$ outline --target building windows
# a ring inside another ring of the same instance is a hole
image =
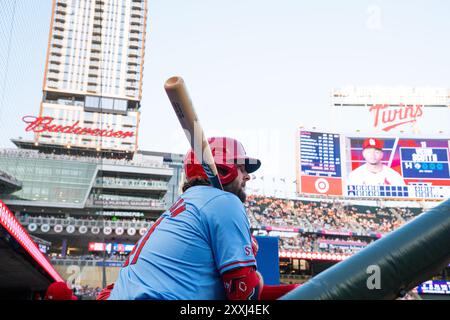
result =
[[[121,112],[126,112],[127,108],[127,100],[125,100],[115,99],[114,104],[114,110]]]
[[[104,110],[113,110],[114,108],[114,99],[110,98],[102,98],[101,101],[101,108]]]
[[[100,104],[100,98],[98,97],[90,96],[86,96],[85,103],[85,108],[94,109],[98,109]]]
[[[128,104],[127,100],[110,98],[104,97],[103,98],[94,96],[87,96],[85,100],[85,110],[99,112],[99,111],[117,113],[126,113]]]

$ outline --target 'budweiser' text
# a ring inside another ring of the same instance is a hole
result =
[[[74,134],[79,135],[87,135],[105,137],[121,138],[122,139],[135,136],[132,131],[118,131],[102,129],[88,128],[78,127],[79,121],[77,121],[71,125],[66,126],[54,124],[52,123],[55,118],[49,117],[43,117],[25,116],[21,119],[29,125],[24,129],[28,132],[31,131],[37,133],[43,133],[47,132],[58,133]]]

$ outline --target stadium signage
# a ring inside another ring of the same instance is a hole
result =
[[[290,251],[281,251],[279,255],[282,258],[304,259],[309,260],[313,260],[336,261],[342,261],[346,259],[352,255],[346,254],[334,254],[328,253],[312,252]]]
[[[47,132],[54,133],[62,133],[67,134],[86,135],[91,136],[110,137],[123,139],[134,136],[134,133],[131,131],[118,131],[102,129],[94,128],[86,128],[78,126],[81,121],[77,121],[70,125],[65,126],[56,124],[53,123],[54,119],[53,117],[45,117],[25,116],[21,119],[28,125],[25,130],[26,132],[43,133]]]
[[[97,199],[93,201],[93,205],[98,205],[104,207],[113,207],[117,206],[132,207],[157,207],[160,205],[153,201],[147,200],[138,201],[126,200],[115,200],[101,199]]]
[[[126,217],[144,217],[144,214],[141,212],[126,212],[112,211],[114,212],[106,211],[100,211],[96,212],[96,215],[107,216]]]
[[[35,242],[34,242],[30,236],[21,225],[16,218],[4,203],[0,199],[0,226],[8,232],[18,243],[22,248],[26,250],[31,257],[56,281],[64,281],[62,277],[58,273],[39,249]]]
[[[321,243],[326,244],[336,245],[351,246],[359,246],[364,247],[362,246],[367,246],[367,243],[365,242],[350,241],[338,240],[319,240],[318,243],[321,244]]]
[[[123,262],[108,261],[102,262],[104,261],[97,261],[96,264],[97,267],[104,267],[102,266],[109,267],[122,267]]]
[[[131,244],[127,244],[107,243],[101,243],[89,242],[88,247],[88,251],[96,251],[119,252],[123,252],[127,253],[132,251],[135,245]]]
[[[419,118],[423,116],[423,105],[407,105],[401,104],[397,107],[393,107],[388,104],[376,104],[369,107],[369,112],[373,112],[374,116],[374,128],[380,128],[384,131],[388,131],[404,124],[416,122],[418,117]]]
[[[300,230],[297,228],[283,227],[271,226],[267,226],[265,229],[268,231],[273,231],[290,232],[297,232]]]
[[[418,286],[417,290],[419,294],[439,294],[450,295],[450,281],[446,281],[432,280],[423,283],[419,286]]]
[[[333,235],[339,235],[352,236],[352,232],[343,231],[331,230],[320,230],[321,235],[322,234]]]

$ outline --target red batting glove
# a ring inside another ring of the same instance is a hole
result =
[[[112,283],[105,288],[97,295],[96,300],[107,300],[109,297],[114,287],[114,283]]]

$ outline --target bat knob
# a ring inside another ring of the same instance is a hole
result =
[[[171,77],[167,80],[166,81],[164,86],[166,89],[169,88],[175,87],[183,84],[184,82],[182,77],[178,76],[175,76]]]

